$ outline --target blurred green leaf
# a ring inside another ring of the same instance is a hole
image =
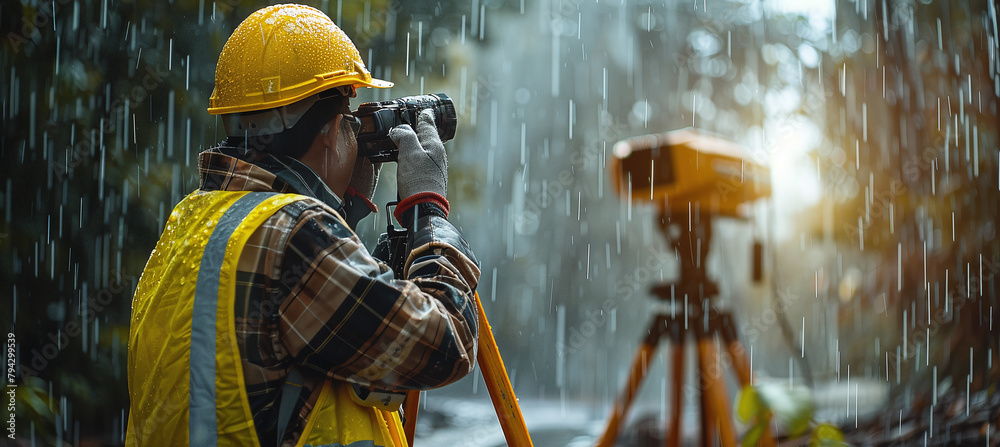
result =
[[[24,404],[28,411],[29,418],[36,421],[44,421],[51,420],[54,416],[54,410],[49,405],[50,398],[46,390],[47,386],[44,380],[36,377],[31,377],[26,379],[24,383],[17,387],[17,399]]]
[[[741,389],[737,398],[736,409],[737,416],[739,417],[740,421],[746,423],[755,415],[761,412],[764,408],[762,405],[757,393],[753,386],[746,386]]]
[[[801,436],[807,433],[810,427],[811,413],[809,415],[799,414],[794,415],[793,418],[785,422],[789,431],[790,436],[795,437]]]
[[[758,423],[749,429],[742,440],[741,445],[744,447],[751,447],[756,446],[766,430],[770,417],[758,419]]]
[[[800,387],[790,388],[783,385],[771,384],[756,385],[758,397],[787,429],[792,437],[797,437],[806,433],[815,410],[815,405],[808,389]]]
[[[845,441],[844,435],[838,427],[830,424],[820,424],[813,432],[809,444],[810,447],[837,447],[849,445]]]

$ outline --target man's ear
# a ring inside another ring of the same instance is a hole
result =
[[[324,147],[332,149],[336,147],[340,120],[342,120],[342,115],[339,114],[329,121],[321,128],[319,136],[322,140],[324,144]]]

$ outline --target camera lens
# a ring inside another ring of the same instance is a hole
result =
[[[452,100],[442,93],[411,96],[386,101],[363,103],[353,115],[360,119],[361,125],[358,137],[359,153],[375,162],[397,161],[398,150],[388,135],[390,128],[404,124],[414,126],[421,111],[425,109],[432,110],[436,127],[441,141],[447,141],[454,138],[457,127],[457,115]]]

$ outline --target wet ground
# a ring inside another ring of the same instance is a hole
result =
[[[887,408],[888,389],[882,381],[854,381],[850,383],[833,381],[816,385],[812,394],[816,404],[815,420],[832,423],[841,427],[851,445],[868,446],[899,445],[932,446],[955,445],[999,446],[997,423],[1000,416],[1000,396],[973,396],[973,403],[966,414],[965,400],[947,396],[940,399],[937,408],[905,410]],[[465,446],[490,447],[507,445],[490,401],[485,394],[469,397],[438,396],[431,392],[423,398],[414,446]],[[519,403],[534,446],[571,447],[594,446],[604,430],[609,406],[592,403],[522,398]],[[620,447],[663,446],[665,411],[664,407],[636,406],[632,411],[616,445]],[[682,416],[684,445],[697,445],[699,439],[697,406],[691,404]],[[781,446],[805,445],[808,438],[780,441]],[[932,437],[929,429],[932,410],[935,418]]]

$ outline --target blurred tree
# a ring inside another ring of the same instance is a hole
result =
[[[868,365],[877,377],[889,377],[898,405],[916,414],[949,388],[954,398],[967,399],[1000,380],[998,328],[990,325],[991,309],[999,305],[997,274],[1000,270],[1000,241],[995,233],[1000,199],[997,146],[1000,141],[997,17],[995,4],[984,0],[959,3],[897,0],[882,2],[855,2],[854,7],[837,7],[835,32],[824,55],[822,76],[824,89],[827,143],[817,151],[826,189],[834,201],[834,237],[845,252],[855,252],[875,260],[876,269],[868,275],[854,303],[844,308],[844,321],[878,317],[879,327],[852,337],[858,348],[845,354],[845,362]],[[873,337],[882,339],[877,353],[870,348]],[[933,424],[937,430],[948,430],[947,424]]]

